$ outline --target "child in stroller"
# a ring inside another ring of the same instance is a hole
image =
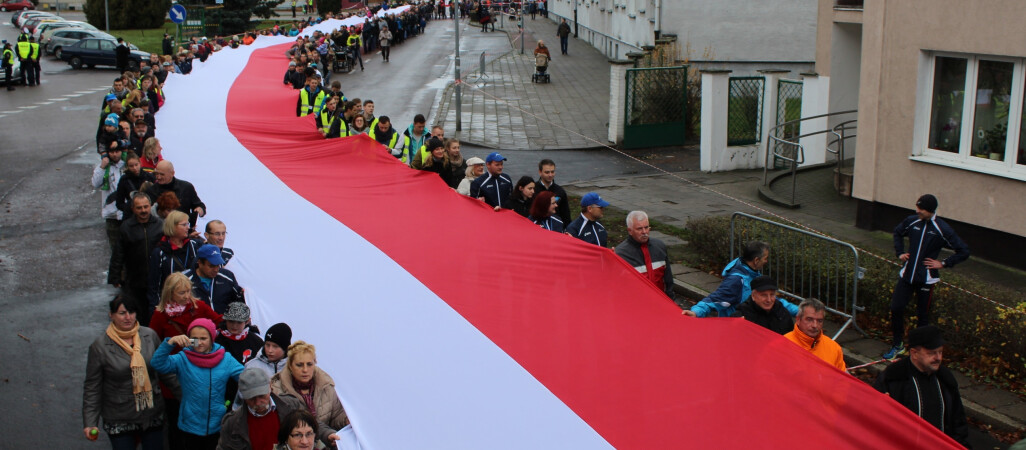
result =
[[[547,67],[551,57],[548,49],[542,40],[539,40],[534,52],[536,63],[536,73],[532,75],[532,82],[537,83],[546,83],[550,82],[550,76],[547,72]]]

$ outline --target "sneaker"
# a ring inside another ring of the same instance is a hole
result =
[[[887,359],[889,360],[897,358],[899,356],[906,354],[907,352],[903,345],[904,344],[899,343],[898,345],[892,347],[883,355],[883,359]]]

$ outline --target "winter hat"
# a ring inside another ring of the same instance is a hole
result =
[[[104,126],[118,126],[119,116],[115,113],[111,113],[105,118],[104,122]]]
[[[207,330],[212,340],[216,335],[215,330],[216,328],[214,324],[210,319],[203,318],[199,318],[192,321],[188,326],[187,333],[192,331],[191,330],[196,327],[201,327]]]
[[[260,396],[270,394],[270,379],[267,373],[262,369],[258,367],[248,367],[241,372],[238,381],[238,391],[242,398],[248,400]]]
[[[433,151],[434,149],[443,147],[443,142],[435,137],[431,137],[426,144],[426,150],[429,152]]]
[[[920,197],[916,202],[916,206],[930,213],[935,213],[938,206],[938,201],[934,195],[930,194],[925,194]]]
[[[265,341],[276,343],[282,350],[287,350],[291,344],[292,334],[291,328],[285,323],[277,323],[269,328],[265,335]]]
[[[250,318],[250,309],[244,302],[230,302],[227,312],[223,316],[224,321],[247,322]]]

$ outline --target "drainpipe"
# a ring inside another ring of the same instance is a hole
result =
[[[655,39],[659,39],[661,34],[662,0],[655,0]]]

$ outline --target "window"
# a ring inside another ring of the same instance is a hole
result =
[[[926,54],[920,77],[921,83],[929,83],[922,90],[920,126],[924,133],[920,135],[913,159],[1026,180],[1026,113],[1023,106],[1026,102],[1024,83],[1026,76],[1026,59],[1010,58],[995,56],[947,54]]]
[[[113,51],[115,47],[115,43],[111,41],[109,41],[103,40],[105,41],[100,41],[100,50],[111,51]]]
[[[99,49],[98,40],[92,39],[87,39],[81,41],[80,47],[84,49],[94,50]]]

